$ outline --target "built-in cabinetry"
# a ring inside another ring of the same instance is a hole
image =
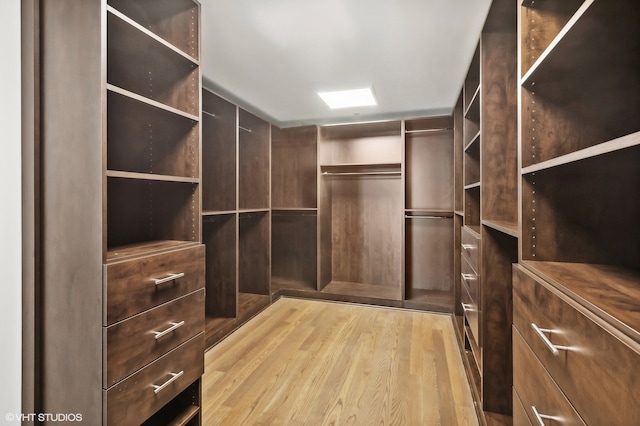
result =
[[[202,240],[206,247],[206,342],[208,348],[270,303],[270,124],[240,108],[206,89],[202,93],[202,121],[203,125],[202,150]]]
[[[318,191],[317,168],[318,146],[317,142],[318,130],[316,126],[281,129],[274,126],[272,130],[271,150],[272,164],[271,186],[272,194],[272,264],[271,290],[275,294],[291,294],[294,290],[311,294],[317,290],[318,275],[317,270],[318,222],[317,195]]]
[[[50,413],[81,413],[83,422],[112,425],[165,424],[174,420],[182,424],[200,424],[200,377],[204,370],[204,248],[200,243],[200,132],[199,3],[194,1],[65,1],[40,3],[41,61],[40,95],[42,116],[40,162],[40,244],[42,255],[40,275],[38,346],[40,367],[37,376],[36,411]]]
[[[637,119],[640,109],[640,6],[635,1],[523,1],[519,8],[520,71],[519,75],[521,219],[520,261],[514,280],[514,394],[522,403],[524,413],[534,424],[550,416],[568,416],[567,404],[575,410],[571,413],[577,424],[634,424],[640,422],[637,367],[640,355],[640,231],[637,219],[640,215],[640,201],[637,195],[640,187],[640,126]],[[535,369],[546,371],[545,379],[555,391],[553,396],[529,392]]]
[[[460,231],[459,247],[460,259],[459,283],[462,312],[461,329],[474,391],[480,409],[488,416],[512,416],[512,368],[511,327],[512,319],[511,286],[511,264],[518,261],[518,211],[517,64],[516,3],[509,1],[494,1],[490,9],[466,78],[462,93],[462,134],[456,158],[462,157],[461,183],[457,184],[462,191],[463,226]]]

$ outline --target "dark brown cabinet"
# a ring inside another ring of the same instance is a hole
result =
[[[204,248],[200,243],[200,130],[199,3],[194,1],[108,1],[65,2],[40,2],[40,31],[42,36],[40,74],[42,119],[40,173],[42,178],[40,219],[44,232],[40,235],[42,299],[38,315],[45,325],[39,329],[42,364],[37,377],[39,412],[82,412],[83,420],[92,424],[137,424],[178,419],[199,425],[200,377],[204,370]]]

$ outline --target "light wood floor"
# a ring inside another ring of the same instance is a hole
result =
[[[203,425],[444,425],[478,425],[450,316],[329,302],[282,298],[276,302],[226,339],[206,353],[203,383]]]

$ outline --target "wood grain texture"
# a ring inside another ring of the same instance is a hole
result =
[[[288,281],[302,282],[307,289],[317,289],[317,212],[280,212],[274,211],[272,215],[272,278],[277,277],[281,279],[281,285]]]
[[[474,425],[478,424],[454,335],[452,322],[448,316],[306,300],[280,299],[252,321],[208,352],[203,383],[203,424],[283,424],[292,425],[315,424],[420,424]]]
[[[270,124],[241,109],[239,109],[239,144],[238,148],[239,178],[238,185],[239,197],[238,204],[240,209],[257,209],[270,208]]]
[[[236,209],[236,174],[237,134],[237,107],[213,94],[207,90],[203,90],[202,95],[203,108],[202,121],[202,207],[203,211],[230,211]]]
[[[203,232],[202,241],[205,245],[206,261],[205,265],[206,281],[205,286],[207,290],[206,305],[206,317],[236,317],[237,269],[237,244],[236,240],[237,226],[237,216],[234,214],[209,216],[203,218]]]
[[[454,281],[453,272],[453,219],[439,217],[421,218],[419,216],[415,219],[406,219],[405,232],[405,272],[406,298],[411,300],[414,296],[413,290],[431,290],[444,291],[453,293],[453,285]]]
[[[270,295],[270,243],[269,239],[270,219],[268,213],[240,213],[239,218],[238,265],[238,292],[259,294],[264,295]]]
[[[272,167],[271,181],[272,199],[272,207],[277,208],[315,208],[317,204],[317,130],[316,126],[310,126],[287,129],[281,129],[272,126],[272,139],[271,143]]]
[[[521,266],[514,266],[514,326],[587,424],[640,424],[640,372],[637,367],[640,362],[640,354],[638,342],[631,346],[623,342],[573,307],[575,303]],[[570,350],[562,351],[554,357],[530,326],[532,322],[541,328],[555,330],[547,336],[554,344],[568,346]],[[518,374],[525,374],[522,368],[516,368]]]
[[[514,371],[514,387],[521,398],[527,414],[532,423],[538,422],[532,408],[536,407],[540,414],[560,418],[563,424],[574,426],[585,426],[585,424],[560,389],[538,361],[535,356],[515,328],[513,334],[513,352],[514,362],[520,367]],[[631,423],[616,423],[610,417],[604,424],[633,424]],[[591,424],[601,424],[599,423],[587,423]]]

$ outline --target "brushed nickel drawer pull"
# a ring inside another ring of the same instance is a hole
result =
[[[152,279],[154,280],[154,284],[157,286],[161,284],[181,278],[185,276],[185,273],[178,273],[176,274],[171,274],[168,276],[163,278],[157,279]]]
[[[161,385],[152,385],[154,389],[154,393],[156,394],[158,393],[176,380],[184,374],[184,370],[183,370],[178,373],[173,373],[171,372],[169,373],[172,377],[164,383]]]
[[[476,280],[477,278],[477,276],[473,274],[462,273],[462,279],[465,281],[469,281]]]
[[[477,247],[475,245],[471,244],[462,244],[462,248],[466,250],[475,250]]]
[[[185,320],[177,323],[171,322],[171,327],[170,327],[163,331],[162,332],[152,331],[155,335],[155,339],[157,340],[171,332],[177,329],[185,324]]]
[[[553,330],[539,328],[535,323],[531,323],[531,327],[536,333],[551,352],[555,356],[559,356],[559,350],[566,350],[564,351],[571,349],[567,346],[554,345],[548,338],[545,333],[553,333]]]
[[[536,407],[535,406],[531,406],[532,410],[537,421],[539,426],[546,426],[543,419],[552,420],[555,422],[562,422],[563,419],[559,417],[547,415],[539,413]]]
[[[474,309],[474,305],[471,304],[461,303],[464,312],[475,312],[478,310]]]

